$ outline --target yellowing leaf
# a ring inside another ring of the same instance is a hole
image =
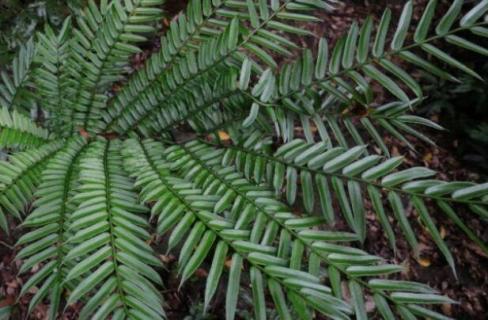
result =
[[[444,226],[441,226],[440,229],[440,234],[442,239],[446,239],[445,238],[447,234],[447,231]]]
[[[430,266],[431,264],[431,260],[427,258],[424,258],[420,257],[417,261],[422,267],[426,268]]]
[[[219,138],[224,141],[226,141],[230,139],[230,137],[227,132],[223,131],[218,131]]]

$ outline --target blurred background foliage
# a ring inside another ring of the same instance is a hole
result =
[[[69,13],[78,11],[83,4],[84,0],[47,0],[43,1],[23,0],[0,0],[0,66],[6,64],[11,60],[19,45],[23,43],[31,37],[32,37],[36,30],[43,27],[46,22],[55,27],[60,25],[63,20]]]
[[[457,52],[452,54],[458,56],[463,55],[466,62],[484,78],[485,82],[466,76],[459,76],[459,83],[431,80],[427,79],[427,83],[424,89],[428,98],[426,102],[418,112],[432,117],[448,130],[447,134],[443,135],[444,139],[450,139],[441,144],[446,147],[451,147],[452,154],[472,170],[478,172],[486,177],[488,173],[488,64],[487,58],[474,55],[466,56],[466,53]]]

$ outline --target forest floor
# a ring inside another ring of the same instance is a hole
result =
[[[368,235],[364,247],[366,251],[384,257],[387,261],[405,266],[406,271],[398,275],[398,279],[418,281],[426,283],[460,303],[460,304],[439,306],[439,310],[447,316],[459,319],[488,319],[488,256],[463,233],[440,213],[433,211],[433,215],[444,239],[453,253],[457,269],[456,278],[424,228],[418,223],[412,224],[420,243],[420,259],[414,258],[405,241],[399,235],[396,253],[391,250],[375,216],[370,209],[367,216]],[[466,170],[464,165],[454,155],[454,150],[460,142],[447,133],[427,132],[438,145],[434,147],[426,144],[412,137],[410,141],[414,144],[416,151],[410,150],[401,142],[389,136],[384,137],[392,155],[406,155],[409,166],[422,165],[443,173],[440,178],[459,180],[480,180],[480,174]],[[166,309],[170,319],[222,319],[224,306],[225,284],[221,285],[207,317],[203,318],[199,315],[206,274],[205,267],[197,271],[196,276],[181,289],[168,289],[163,292],[167,303]],[[26,276],[17,276],[21,262],[14,260],[17,248],[13,247],[21,231],[12,223],[12,229],[9,236],[0,232],[0,298],[0,307],[7,305],[15,305],[14,320],[26,319],[28,305],[34,292],[30,292],[15,303],[22,284],[26,281]],[[403,1],[355,1],[332,15],[322,14],[324,22],[309,27],[319,36],[324,35],[333,42],[346,31],[352,21],[362,19],[369,14],[379,17],[387,4],[398,12]],[[178,278],[174,271],[176,262],[174,255],[161,255],[161,259],[167,263],[168,271],[163,271],[162,275],[167,288],[178,288]],[[471,214],[459,212],[464,221],[482,239],[488,242],[488,230],[485,224]],[[245,291],[239,303],[239,318],[250,319],[251,302]],[[45,319],[48,308],[47,304],[40,303],[33,311],[29,319]],[[74,305],[67,309],[62,319],[75,319],[81,305]],[[170,3],[169,13],[176,13],[184,5],[182,1],[174,1]],[[133,65],[137,68],[153,48],[148,48],[146,53],[135,57]],[[316,47],[317,39],[303,40],[303,47]],[[412,208],[406,208],[411,220],[416,218]],[[372,300],[368,298],[367,308],[373,308]],[[395,229],[396,234],[402,234],[399,230]],[[35,267],[30,273],[36,273]]]

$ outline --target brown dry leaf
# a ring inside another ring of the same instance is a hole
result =
[[[440,229],[440,235],[442,239],[445,239],[446,235],[447,235],[447,231],[445,227],[443,226],[441,226]]]
[[[424,163],[429,164],[431,163],[433,158],[433,154],[430,152],[426,153],[423,157],[423,159],[422,159]]]
[[[431,260],[429,259],[424,257],[420,257],[417,261],[419,264],[420,265],[425,268],[429,267],[431,264]]]
[[[35,286],[33,287],[31,287],[27,292],[31,294],[34,294],[38,292],[40,290]]]
[[[164,263],[167,264],[168,264],[176,260],[174,256],[172,255],[159,255],[160,260]]]
[[[112,91],[116,92],[120,92],[122,88],[122,86],[118,84],[113,84],[112,89]]]
[[[443,313],[448,316],[452,316],[452,305],[450,304],[442,304],[441,308]]]
[[[393,146],[391,152],[390,152],[392,157],[393,155],[394,157],[402,155],[399,151],[397,147],[395,146]]]
[[[1,300],[0,301],[0,308],[11,305],[15,304],[15,298],[16,297],[8,295],[10,296],[5,297],[5,299]]]
[[[206,278],[208,277],[208,273],[205,269],[201,268],[198,268],[195,272],[195,276],[199,278]]]
[[[7,287],[12,288],[14,289],[19,287],[19,285],[17,281],[17,279],[15,279],[9,282],[7,282]]]
[[[147,244],[151,245],[157,241],[157,235],[151,235],[151,237],[145,241]]]
[[[227,132],[223,131],[218,131],[219,138],[224,141],[228,141],[230,138],[229,134]]]
[[[31,269],[32,274],[33,273],[37,273],[40,269],[41,265],[38,263],[39,264],[35,264]]]
[[[229,269],[231,268],[232,263],[232,259],[230,258],[226,260],[225,263],[225,267]]]
[[[374,301],[372,300],[372,296],[368,295],[366,299],[365,306],[367,312],[370,313],[374,311],[376,307]]]
[[[89,138],[89,133],[85,130],[82,128],[80,128],[79,131],[81,136],[85,138]]]
[[[485,251],[484,251],[477,245],[472,243],[468,243],[467,246],[469,249],[473,250],[473,252],[482,257],[487,258],[488,258],[488,256]]]

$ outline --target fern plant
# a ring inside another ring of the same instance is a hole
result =
[[[354,25],[332,47],[322,38],[314,50],[300,48],[294,39],[314,36],[302,23],[320,23],[319,13],[333,14],[337,0],[193,0],[172,21],[161,39],[160,49],[152,54],[138,71],[131,71],[129,59],[155,32],[163,13],[163,0],[90,1],[77,17],[68,18],[57,32],[48,26],[22,49],[10,68],[2,72],[0,126],[0,146],[8,152],[8,158],[0,163],[0,227],[7,233],[10,219],[18,219],[24,232],[17,243],[21,274],[30,274],[19,295],[35,292],[30,300],[29,311],[42,301],[49,301],[49,319],[56,319],[71,303],[82,303],[78,319],[164,319],[166,304],[161,293],[165,281],[158,272],[163,265],[156,252],[170,251],[177,254],[181,287],[206,261],[209,266],[203,302],[207,311],[220,283],[226,283],[225,319],[234,319],[241,291],[251,291],[254,319],[266,319],[271,304],[281,319],[312,319],[321,315],[334,319],[381,317],[387,319],[448,318],[429,306],[455,302],[424,284],[398,280],[393,276],[404,268],[360,249],[367,238],[366,210],[373,210],[393,250],[398,237],[404,237],[417,257],[420,249],[413,225],[417,221],[426,229],[456,275],[455,262],[431,214],[434,210],[449,219],[487,254],[488,247],[465,223],[458,209],[484,220],[488,218],[488,183],[437,180],[436,172],[424,167],[407,167],[402,156],[392,157],[382,135],[388,133],[413,149],[409,136],[434,144],[419,128],[442,130],[440,126],[411,112],[425,100],[419,78],[412,77],[412,69],[453,82],[460,71],[479,79],[477,73],[442,49],[449,45],[487,56],[488,50],[469,39],[488,36],[484,15],[488,9],[488,0],[470,4],[455,0],[446,13],[437,10],[438,0],[429,0],[418,23],[412,23],[413,3],[407,2],[397,22],[389,8],[377,24],[372,17]],[[387,104],[378,104],[377,85],[389,93]],[[184,126],[194,132],[188,140],[179,139],[176,131]],[[338,218],[347,222],[347,230],[334,227]],[[366,309],[366,297],[372,297],[375,307]],[[411,203],[415,216],[406,212]]]

